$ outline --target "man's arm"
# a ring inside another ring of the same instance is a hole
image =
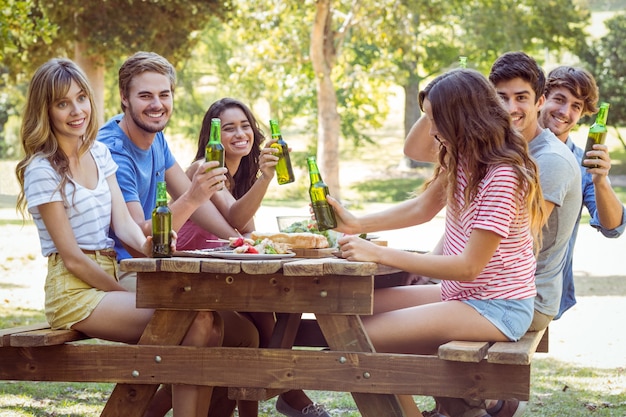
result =
[[[222,237],[236,236],[235,232],[213,204],[210,199],[218,192],[226,179],[225,174],[226,168],[207,169],[215,166],[218,162],[212,161],[198,165],[190,180],[177,162],[165,172],[168,191],[173,200],[169,206],[172,213],[172,227],[176,232],[190,218],[202,228],[218,236]]]
[[[407,135],[404,146],[404,154],[411,159],[422,162],[429,162],[433,163],[437,161],[439,148],[437,143],[433,137],[429,135],[430,127],[430,122],[425,115],[422,115],[414,124]]]
[[[356,217],[330,195],[328,199],[329,204],[334,208],[338,223],[337,231],[352,234],[398,229],[426,223],[430,220],[445,207],[445,189],[442,185],[443,180],[439,178],[434,182],[420,195],[393,206],[385,210]]]

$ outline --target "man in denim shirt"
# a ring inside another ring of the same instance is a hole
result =
[[[580,165],[582,176],[583,203],[591,216],[590,225],[598,230],[607,238],[617,238],[624,232],[626,221],[626,210],[611,187],[608,175],[611,164],[607,145],[594,145],[594,150],[583,156],[584,150],[577,147],[569,136],[570,132],[582,116],[597,113],[598,88],[592,75],[582,68],[561,66],[552,70],[548,76],[545,93],[546,101],[541,111],[539,120],[542,126],[550,129],[574,154],[579,161],[593,157],[599,158],[588,162],[595,164],[595,168],[588,169]],[[553,319],[557,319],[576,303],[572,265],[573,251],[577,235],[579,222],[577,222],[569,242],[563,280],[563,290],[559,312]]]

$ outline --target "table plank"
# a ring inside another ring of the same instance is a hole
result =
[[[137,306],[143,308],[189,309],[204,310],[208,309],[249,312],[352,314],[371,314],[373,307],[373,276],[284,276],[280,274],[259,275],[239,274],[163,272],[150,273],[140,272],[137,275]]]

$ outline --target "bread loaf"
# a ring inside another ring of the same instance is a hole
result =
[[[304,232],[298,233],[286,233],[280,232],[276,233],[272,232],[255,232],[250,233],[253,240],[257,240],[267,238],[278,243],[285,243],[289,245],[294,249],[304,249],[325,248],[329,247],[328,241],[325,236],[318,234]]]

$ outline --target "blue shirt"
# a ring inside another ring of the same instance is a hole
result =
[[[600,223],[596,204],[595,189],[592,179],[592,174],[587,172],[586,168],[580,165],[582,177],[583,206],[586,207],[591,217],[590,225],[595,228],[608,238],[616,238],[622,235],[626,226],[626,208],[622,207],[622,221],[620,225],[613,229],[606,229]],[[564,312],[576,304],[574,280],[573,277],[573,252],[577,236],[578,228],[582,212],[582,206],[573,232],[569,242],[566,258],[563,280],[563,291],[560,304],[560,310],[554,319],[560,318]],[[584,152],[582,148],[576,146],[569,136],[565,144],[572,151],[578,161],[582,160]]]
[[[118,114],[105,123],[99,130],[97,139],[107,145],[111,153],[113,159],[118,165],[116,176],[124,198],[127,203],[135,201],[139,202],[143,209],[145,220],[151,219],[151,214],[156,204],[156,195],[157,181],[165,181],[165,171],[175,164],[175,160],[168,146],[162,131],[157,133],[150,148],[146,150],[141,149],[134,144],[121,128],[119,124],[124,115]],[[111,232],[119,260],[132,257],[125,249],[117,237]]]

